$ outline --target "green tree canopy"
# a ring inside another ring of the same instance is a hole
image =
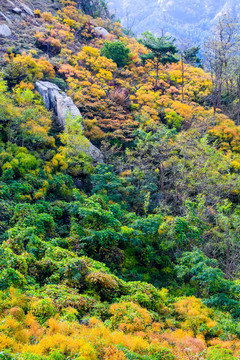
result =
[[[118,67],[123,67],[128,64],[130,51],[129,48],[121,41],[114,41],[112,42],[108,41],[106,42],[105,42],[103,47],[101,50],[101,54],[109,59],[111,59],[116,63]]]
[[[145,32],[139,42],[143,44],[149,51],[149,53],[141,55],[142,61],[144,65],[148,60],[152,63],[156,70],[155,91],[157,90],[158,86],[158,78],[159,68],[160,64],[165,65],[178,62],[179,60],[176,55],[177,51],[177,48],[174,43],[174,39],[170,37],[165,36],[161,37],[154,37],[151,32]]]
[[[199,56],[200,46],[194,46],[189,48],[185,50],[184,50],[183,54],[184,60],[186,63],[191,65],[194,66],[202,67],[202,62]]]

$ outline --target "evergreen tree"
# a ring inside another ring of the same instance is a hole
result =
[[[184,49],[183,55],[184,61],[188,64],[194,66],[202,67],[202,62],[199,56],[198,55],[200,48],[200,46],[194,46],[189,48],[185,50]]]
[[[164,65],[178,62],[180,60],[176,57],[177,49],[174,43],[174,40],[170,37],[162,36],[164,37],[155,37],[149,32],[145,32],[139,42],[143,44],[148,50],[150,50],[148,54],[141,55],[141,58],[144,65],[148,60],[152,63],[156,70],[155,87],[154,87],[156,92],[158,88],[158,80],[159,68],[160,64]]]

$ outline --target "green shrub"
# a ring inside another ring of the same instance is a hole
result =
[[[173,110],[168,112],[165,115],[166,121],[167,119],[167,124],[172,128],[180,129],[183,121],[183,118],[174,111]]]
[[[61,90],[66,91],[67,89],[67,84],[62,78],[56,77],[54,79],[48,78],[44,79],[47,81],[51,81],[49,82],[53,83],[58,86]]]
[[[23,175],[29,170],[35,170],[39,165],[39,163],[35,157],[35,156],[21,152],[16,157],[19,163],[19,165],[18,169],[21,175]]]
[[[21,355],[20,355],[15,359],[18,360],[44,360],[44,358],[42,356],[34,354],[26,353]]]
[[[55,305],[52,299],[48,298],[44,298],[39,300],[39,299],[32,301],[32,302],[30,306],[31,311],[38,319],[41,324],[45,322],[50,318],[56,315],[57,314],[57,310]]]
[[[7,268],[3,270],[0,275],[0,290],[4,290],[10,287],[11,286],[13,286],[21,288],[26,284],[26,281],[23,275],[17,270],[11,268]]]
[[[3,351],[4,352],[0,352],[0,360],[15,360],[15,357],[14,357],[10,354]]]
[[[77,310],[71,307],[66,308],[62,309],[61,315],[61,319],[62,319],[69,322],[74,322],[78,320],[77,318],[78,312]]]
[[[230,350],[223,349],[217,346],[209,349],[207,355],[206,360],[237,360],[237,358],[232,355],[232,351]]]
[[[123,42],[119,41],[110,42],[108,41],[106,42],[105,42],[103,47],[101,51],[101,54],[109,59],[111,59],[116,63],[118,67],[123,67],[128,64],[130,51]]]
[[[159,348],[158,354],[154,356],[154,360],[173,360],[177,359],[175,357],[169,349],[165,348],[161,348],[160,350]]]
[[[55,351],[53,351],[50,355],[47,360],[63,360],[65,359],[65,355],[61,352],[57,350]]]

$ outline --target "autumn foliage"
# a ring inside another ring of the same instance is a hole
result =
[[[35,35],[35,51],[17,53],[11,48],[4,57],[5,67],[0,79],[0,349],[0,359],[9,360],[173,360],[178,359],[235,360],[240,358],[240,303],[239,264],[240,128],[219,109],[214,113],[209,101],[212,91],[212,81],[210,73],[186,63],[183,80],[182,65],[175,54],[172,62],[159,62],[157,70],[147,48],[138,40],[127,36],[119,23],[87,15],[79,10],[74,1],[62,0],[56,13],[35,11],[35,16],[40,28]],[[42,98],[35,90],[36,80],[52,81],[70,96],[81,111],[82,117],[68,118],[63,132],[54,113],[46,110]],[[90,144],[86,137],[102,150],[105,163],[96,164],[83,150]],[[100,35],[95,27],[104,27],[108,32],[107,36]]]

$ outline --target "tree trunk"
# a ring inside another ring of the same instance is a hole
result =
[[[157,60],[156,72],[155,87],[154,86],[155,93],[157,91],[158,87],[158,82],[159,68],[159,63]]]
[[[164,167],[161,163],[160,169],[161,175],[161,191],[163,195],[164,192]]]
[[[184,68],[184,61],[183,54],[181,54],[181,59],[182,75],[182,82],[181,86],[182,90],[182,103],[184,103],[184,77],[185,73]]]

